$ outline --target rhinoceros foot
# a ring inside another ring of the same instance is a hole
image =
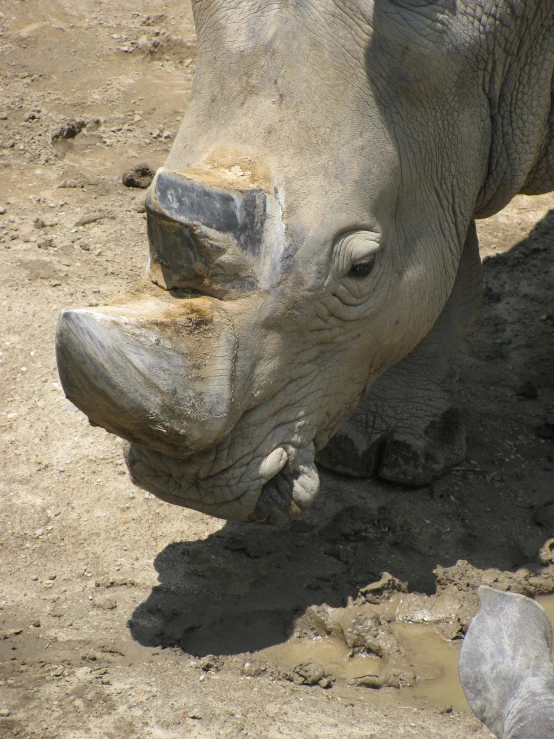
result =
[[[426,485],[445,471],[463,460],[466,452],[466,438],[464,426],[458,409],[452,408],[445,411],[437,418],[430,421],[424,416],[425,425],[421,424],[422,416],[418,414],[399,423],[394,415],[383,419],[357,411],[343,426],[316,458],[318,463],[335,472],[355,477],[370,477],[375,475],[389,482],[414,487]]]

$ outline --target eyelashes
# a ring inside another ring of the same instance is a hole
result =
[[[374,266],[375,262],[375,256],[371,257],[363,261],[353,264],[350,269],[347,276],[354,279],[361,279],[367,277],[371,272]]]

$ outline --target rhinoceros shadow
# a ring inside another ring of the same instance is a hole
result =
[[[554,211],[549,212],[526,239],[505,254],[485,260],[485,295],[481,324],[461,379],[461,401],[469,436],[468,461],[427,487],[409,490],[374,480],[356,480],[321,471],[322,490],[313,508],[300,520],[280,529],[230,523],[204,540],[173,543],[160,552],[155,561],[160,580],[129,621],[132,637],[145,646],[177,646],[189,654],[234,654],[254,651],[286,640],[298,615],[311,605],[324,603],[339,607],[385,570],[409,583],[410,590],[434,593],[436,565],[447,567],[464,558],[476,567],[510,570],[536,559],[538,548],[554,531],[554,506],[536,508],[552,497],[552,442],[543,417],[554,397],[554,318],[546,306],[553,293]],[[539,386],[537,399],[516,392],[525,380]]]

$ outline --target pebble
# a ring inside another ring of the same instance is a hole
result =
[[[9,709],[5,708],[1,709],[0,710],[0,717],[5,718],[3,717],[8,717],[11,715],[11,711]]]
[[[312,660],[296,665],[293,669],[293,673],[298,677],[295,681],[301,683],[309,685],[315,685],[317,684],[326,677],[324,668],[321,664]]]
[[[200,666],[202,670],[206,672],[211,671],[216,671],[220,670],[223,665],[223,661],[219,657],[212,655],[206,655],[200,662]]]
[[[143,189],[148,188],[154,176],[154,172],[147,163],[143,163],[136,164],[136,165],[122,175],[122,182],[126,187]]]
[[[542,564],[546,566],[551,565],[554,561],[554,538],[552,538],[547,540],[541,548],[539,552],[539,560]]]

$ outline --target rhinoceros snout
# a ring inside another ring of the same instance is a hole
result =
[[[124,305],[93,309],[68,310],[62,313],[57,329],[56,346],[59,374],[66,396],[96,424],[128,440],[173,456],[182,457],[213,447],[228,433],[233,423],[231,402],[236,340],[232,331],[208,298],[169,302],[165,299],[144,299]]]

